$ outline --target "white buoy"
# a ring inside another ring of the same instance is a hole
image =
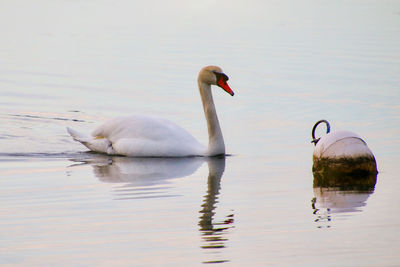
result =
[[[346,173],[353,173],[357,172],[366,173],[377,173],[375,157],[372,152],[368,147],[365,141],[361,137],[354,133],[349,131],[338,131],[330,132],[330,124],[325,120],[319,120],[314,126],[312,130],[312,136],[315,147],[313,154],[313,171],[338,171]],[[327,127],[327,134],[319,138],[315,139],[315,130],[320,123],[325,123]]]
[[[369,196],[373,193],[377,179],[377,173],[375,157],[365,142],[355,133],[348,131],[338,131],[330,132],[330,124],[325,120],[320,120],[314,126],[312,130],[312,136],[315,147],[313,154],[313,181],[314,197],[312,200],[312,207],[316,216],[315,222],[319,223],[319,227],[330,227],[333,213],[347,213],[357,211],[365,205]],[[315,130],[320,123],[325,123],[327,128],[327,134],[319,138],[315,138]]]

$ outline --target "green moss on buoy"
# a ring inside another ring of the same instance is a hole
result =
[[[362,173],[377,173],[377,168],[375,158],[372,156],[362,156],[360,157],[351,157],[333,158],[323,157],[317,158],[319,157],[313,157],[313,172],[340,172],[345,174]]]
[[[313,171],[314,178],[313,185],[314,188],[319,187],[327,187],[336,188],[340,190],[344,190],[367,191],[374,190],[377,178],[376,162],[374,158],[366,157],[358,158],[324,159],[314,160]]]

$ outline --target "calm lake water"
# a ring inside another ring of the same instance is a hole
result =
[[[194,266],[209,264],[225,266],[400,266],[400,260],[400,153],[400,1],[394,1],[193,1],[79,1],[19,0],[0,3],[0,230],[0,264],[14,266]],[[129,114],[150,114],[167,118],[186,128],[203,143],[207,142],[206,126],[195,79],[201,67],[212,64],[221,66],[229,78],[234,98],[215,87],[214,96],[229,156],[224,158],[150,159],[112,157],[90,153],[68,136],[66,126],[88,133],[102,122],[115,116]],[[318,119],[328,119],[333,130],[342,129],[354,131],[364,139],[375,155],[379,172],[375,185],[366,190],[348,190],[313,187],[311,129]]]

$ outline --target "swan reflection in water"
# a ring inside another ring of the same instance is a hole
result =
[[[122,184],[113,190],[117,200],[129,199],[148,198],[170,197],[177,196],[166,193],[171,179],[187,177],[194,173],[207,159],[200,157],[174,158],[133,158],[96,154],[92,157],[84,159],[73,159],[83,164],[89,164],[93,167],[93,171],[96,177],[101,181],[107,183],[117,183]]]
[[[124,183],[115,192],[118,200],[127,199],[148,198],[171,197],[177,195],[169,195],[165,193],[170,179],[190,176],[205,162],[207,162],[209,171],[207,182],[207,190],[200,211],[199,224],[203,245],[200,247],[207,252],[213,251],[209,254],[215,259],[202,262],[205,263],[221,263],[229,261],[221,258],[221,254],[216,252],[221,252],[228,240],[227,235],[229,229],[233,227],[234,217],[233,213],[227,215],[223,221],[218,222],[214,222],[215,211],[218,201],[219,190],[221,189],[220,182],[225,169],[225,156],[217,157],[198,157],[176,158],[135,158],[111,156],[95,154],[88,154],[89,157],[78,159],[71,159],[73,161],[92,165],[95,176],[101,181],[108,183]]]
[[[314,197],[312,200],[312,209],[316,217],[314,221],[318,224],[318,228],[330,228],[331,226],[333,216],[335,213],[337,218],[344,218],[352,213],[361,212],[369,197],[374,191],[377,178],[377,173],[359,173],[353,174],[337,172],[314,172],[314,178],[313,185]]]
[[[220,183],[225,167],[225,157],[220,157],[216,158],[211,158],[207,161],[209,169],[209,174],[207,182],[208,186],[207,193],[204,197],[204,199],[200,213],[201,214],[199,224],[200,230],[204,244],[202,246],[203,249],[215,251],[215,249],[221,249],[225,248],[225,245],[228,240],[227,236],[229,228],[233,228],[234,219],[234,215],[233,213],[226,216],[225,220],[218,222],[214,222],[213,218],[215,214],[215,209],[218,202],[218,197],[221,186]],[[219,263],[228,262],[228,260],[221,259],[205,261],[202,263]],[[214,254],[212,256],[218,256],[220,255]]]

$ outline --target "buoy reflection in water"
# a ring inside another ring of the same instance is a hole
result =
[[[336,213],[336,218],[345,217],[344,214],[348,215],[355,212],[361,212],[366,205],[367,200],[374,191],[377,178],[377,173],[354,173],[350,174],[346,172],[334,171],[325,171],[323,172],[314,172],[314,178],[313,185],[314,197],[312,200],[312,206],[313,212],[316,216],[315,221],[318,224],[318,228],[328,228],[332,226],[333,217]]]

